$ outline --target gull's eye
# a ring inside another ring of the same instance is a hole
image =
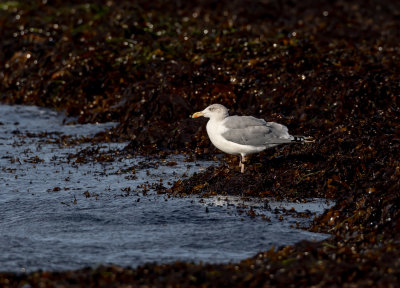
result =
[[[215,108],[214,107],[210,107],[209,110],[210,112],[211,110],[211,112],[215,110]]]

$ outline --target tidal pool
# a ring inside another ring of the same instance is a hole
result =
[[[113,127],[115,123],[79,125],[63,125],[66,117],[61,113],[33,106],[16,106],[0,105],[0,261],[2,271],[27,272],[38,270],[67,270],[103,264],[113,264],[133,267],[149,262],[168,263],[176,260],[214,263],[236,261],[255,255],[257,252],[303,240],[321,240],[328,236],[291,228],[298,221],[305,225],[309,220],[287,217],[281,222],[271,207],[295,207],[321,213],[330,204],[317,199],[305,208],[291,203],[270,203],[266,205],[257,205],[239,198],[222,200],[218,198],[201,199],[196,197],[176,198],[156,194],[150,187],[161,184],[167,187],[174,181],[190,175],[216,163],[210,162],[185,162],[183,155],[172,155],[166,159],[131,157],[125,153],[115,153],[123,150],[127,143],[96,143],[84,142],[80,144],[59,140],[66,136],[77,138],[89,136]],[[77,161],[79,151],[94,151],[113,154],[113,161]],[[237,205],[253,205],[257,211],[268,216],[271,221],[265,221],[258,217],[253,218],[238,212]]]

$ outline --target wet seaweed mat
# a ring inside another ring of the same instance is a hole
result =
[[[178,179],[173,190],[161,189],[170,195],[225,195],[258,196],[301,201],[310,197],[334,198],[336,205],[314,220],[311,230],[331,233],[331,239],[316,244],[302,243],[263,253],[257,257],[232,265],[195,265],[184,263],[168,265],[148,265],[134,270],[115,267],[104,267],[57,274],[40,273],[2,276],[3,283],[68,283],[118,286],[117,282],[152,286],[252,286],[265,285],[286,287],[317,286],[371,286],[382,287],[399,286],[400,176],[400,51],[398,43],[400,36],[400,3],[388,0],[350,1],[296,1],[288,0],[254,1],[134,1],[93,1],[89,4],[73,1],[3,1],[0,5],[0,91],[3,103],[31,103],[65,109],[69,115],[76,115],[79,122],[104,122],[114,120],[121,124],[103,139],[129,139],[129,153],[159,154],[182,149],[192,157],[211,157],[217,153],[206,136],[203,124],[187,117],[213,103],[220,103],[232,108],[231,114],[250,115],[286,125],[292,133],[313,136],[317,141],[309,146],[279,147],[253,157],[244,176],[230,167],[238,166],[232,157],[224,157],[222,164],[195,175],[190,180]]]

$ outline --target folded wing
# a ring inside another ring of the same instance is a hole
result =
[[[232,116],[226,118],[223,124],[227,129],[222,135],[226,140],[242,145],[263,146],[274,145],[292,142],[293,137],[289,135],[287,127],[283,125],[273,122],[267,122],[264,120],[249,116]]]

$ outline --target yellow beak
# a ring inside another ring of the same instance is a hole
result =
[[[190,117],[194,118],[198,118],[199,117],[204,116],[204,113],[200,111],[201,112],[197,112],[195,113]]]

